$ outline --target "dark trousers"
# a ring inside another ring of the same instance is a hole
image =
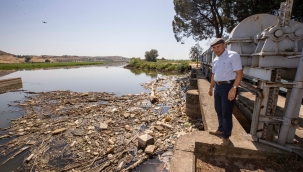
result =
[[[215,85],[214,97],[215,101],[215,109],[217,113],[219,124],[218,130],[222,132],[222,137],[225,138],[229,138],[231,135],[233,125],[232,120],[232,113],[235,100],[235,99],[231,101],[228,100],[228,93],[232,87],[233,86],[233,82],[229,84]]]

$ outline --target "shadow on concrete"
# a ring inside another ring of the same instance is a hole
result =
[[[233,147],[223,147],[218,145],[196,142],[195,147],[194,154],[196,158],[196,172],[213,171],[235,171],[235,172],[248,170],[247,171],[301,171],[303,170],[303,166],[302,162],[298,156],[293,154],[266,152],[246,149]]]

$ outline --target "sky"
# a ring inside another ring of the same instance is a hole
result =
[[[145,52],[154,49],[158,50],[158,58],[173,59],[189,59],[189,52],[191,47],[198,43],[205,50],[209,47],[210,41],[205,41],[195,42],[191,37],[186,39],[184,45],[176,41],[174,35],[172,27],[172,22],[175,14],[173,0],[0,0],[0,50],[17,55],[60,55],[97,56],[121,56],[129,58],[136,57],[144,58]]]

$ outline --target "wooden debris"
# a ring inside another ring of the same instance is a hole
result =
[[[90,138],[87,136],[84,137],[87,142],[87,143],[91,144]]]
[[[150,93],[145,93],[116,96],[110,93],[98,92],[81,93],[68,91],[63,91],[43,92],[33,96],[23,102],[26,106],[21,107],[27,114],[12,121],[12,126],[6,129],[10,133],[9,137],[13,137],[21,133],[24,137],[18,137],[4,146],[0,146],[0,151],[6,153],[20,147],[25,144],[31,146],[31,152],[25,160],[29,162],[23,164],[23,171],[113,171],[120,171],[124,168],[130,170],[139,165],[146,160],[144,150],[149,154],[152,154],[156,148],[148,145],[156,144],[158,146],[157,153],[166,150],[168,146],[172,145],[177,137],[177,131],[189,131],[187,125],[180,124],[175,118],[178,114],[182,114],[181,110],[185,103],[182,98],[177,86],[173,85],[163,86],[169,79],[157,79],[157,81],[151,82],[144,86],[150,88],[152,83],[153,94],[161,104],[161,106],[155,106],[150,103]],[[163,114],[163,106],[169,107],[166,118],[170,117],[170,120],[166,119],[166,124]],[[60,159],[66,158],[69,165],[56,165]],[[177,102],[182,102],[177,106],[171,106]],[[129,152],[134,150],[138,150],[133,155]],[[129,162],[137,162],[132,164],[124,165]],[[155,138],[158,143],[153,143]],[[143,147],[138,149],[139,144]],[[161,131],[154,130],[154,127]],[[161,86],[161,90],[156,88]],[[4,151],[4,147],[9,149]],[[55,164],[51,166],[45,164]]]
[[[36,141],[30,141],[25,144],[29,145],[35,145],[36,143]]]
[[[99,143],[96,139],[95,144],[95,146],[98,147],[101,145]]]
[[[172,129],[173,127],[171,125],[158,121],[157,124],[160,125],[161,125],[168,128]]]
[[[2,135],[1,137],[0,135],[0,139],[3,139],[11,136],[7,135]]]
[[[52,132],[53,135],[59,134],[65,131],[66,130],[68,129],[66,128],[59,128],[61,129],[57,129],[53,131]]]
[[[109,146],[111,147],[107,148],[106,154],[110,154],[114,152],[115,148],[115,146]]]
[[[122,170],[120,169],[124,166],[125,162],[123,161],[121,161],[117,167],[117,170]]]
[[[155,80],[152,85],[151,94],[150,92],[150,97],[149,98],[151,103],[154,104],[158,102],[159,102],[159,98],[155,95],[155,89],[156,91],[155,84],[158,80]]]
[[[34,156],[33,152],[32,154],[25,159],[25,162],[29,162]]]
[[[108,140],[109,144],[114,145],[116,143],[111,139]]]
[[[128,168],[121,170],[121,172],[125,172],[129,170],[133,169],[139,165],[143,162],[148,158],[148,155],[146,155],[140,158],[140,159],[130,166]]]
[[[76,144],[76,140],[75,142],[74,140],[70,146],[71,147],[72,147]]]

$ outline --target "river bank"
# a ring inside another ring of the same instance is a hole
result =
[[[127,62],[123,62],[115,61],[111,62],[107,61],[108,62],[70,62],[50,63],[18,63],[12,64],[14,63],[6,64],[0,64],[0,67],[5,68],[9,68],[5,70],[0,70],[0,77],[3,76],[7,75],[22,69],[28,70],[45,69],[50,69],[67,68],[73,68],[89,66],[121,66],[127,64]]]

